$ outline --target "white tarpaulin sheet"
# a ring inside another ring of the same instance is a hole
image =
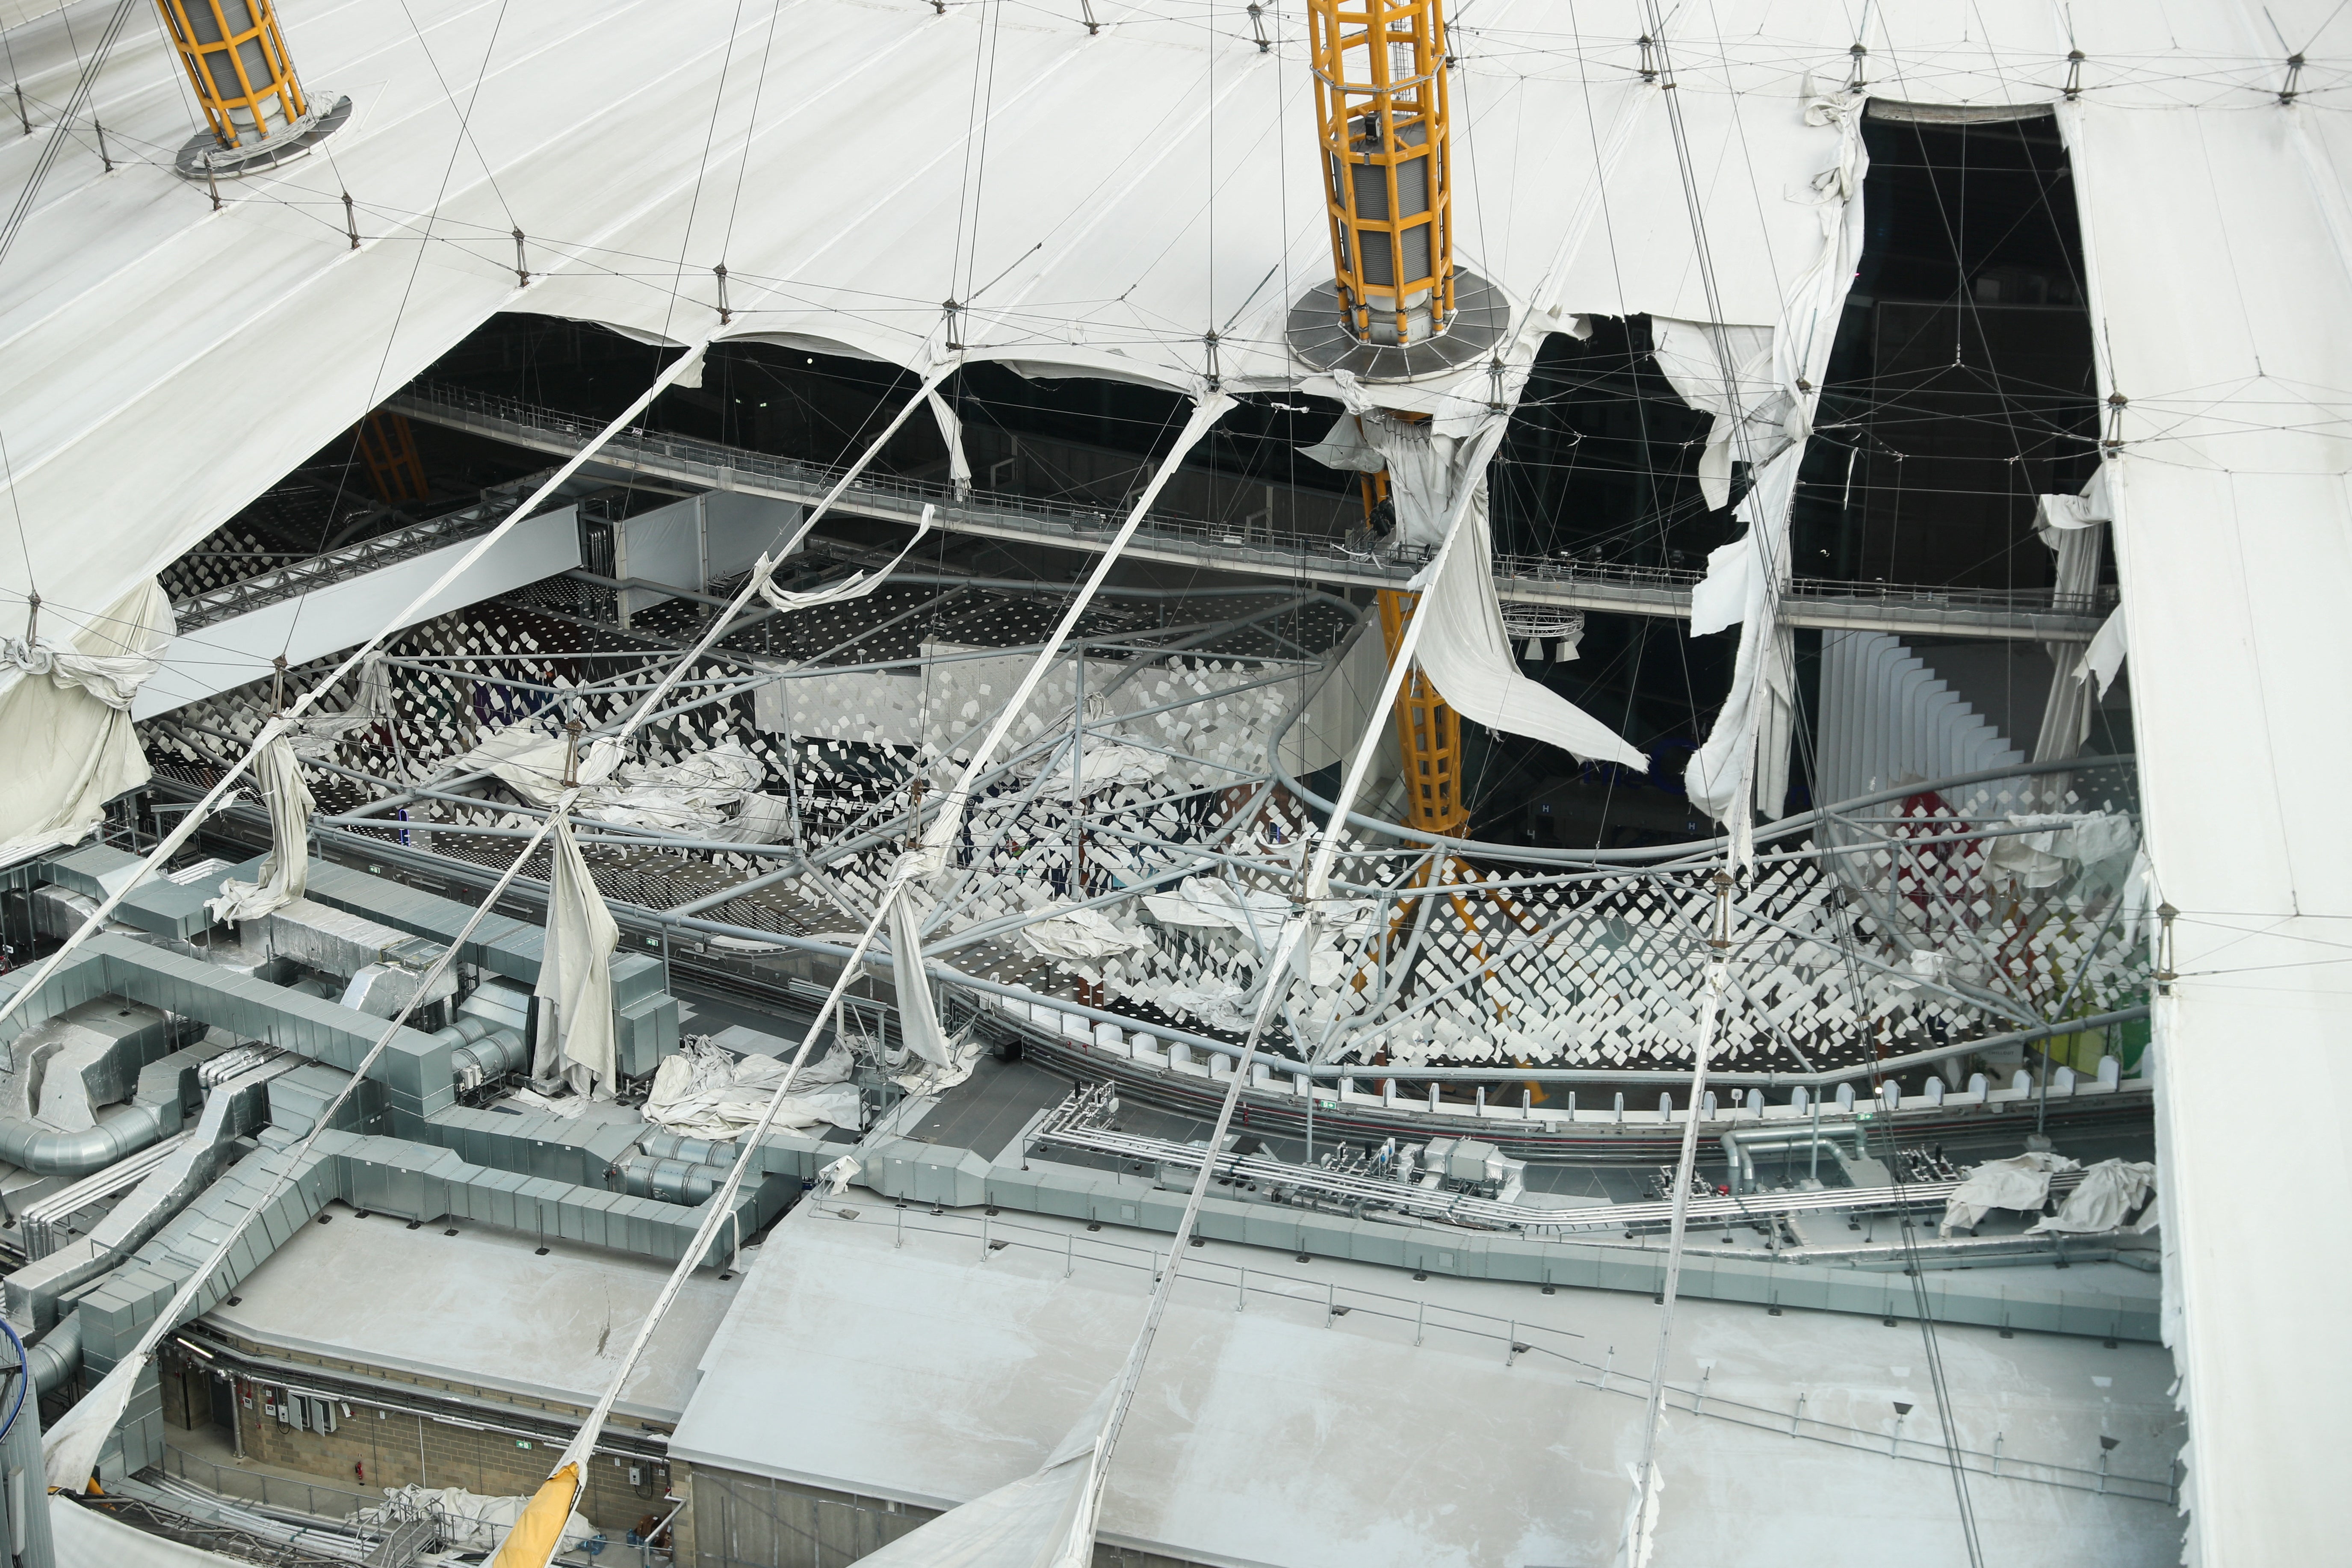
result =
[[[2184,912],[2174,925],[2177,984],[2152,1004],[2168,1342],[2175,1349],[2190,1436],[2183,1464],[2192,1558],[2207,1567],[2324,1560],[2342,1552],[2340,1455],[2352,1446],[2352,1344],[2341,1331],[2352,1261],[2310,1241],[2310,1216],[2352,1206],[2352,1161],[2335,1155],[2297,1164],[2294,1202],[2283,1204],[2252,1150],[2343,1149],[2343,1106],[2352,1099],[2352,978],[2341,945],[2352,914],[2352,839],[2340,829],[2342,780],[2352,776],[2352,730],[2334,717],[2352,654],[2352,377],[2351,131],[2311,102],[2282,103],[2272,90],[2109,94],[2058,109],[2073,164],[2085,255],[2105,434],[2122,442],[2106,456],[2148,857],[2158,899]],[[2173,48],[2266,62],[2319,35],[2332,6],[2195,7],[2168,19]],[[2249,1092],[2246,1052],[2255,1041],[2272,1093]]]
[[[580,819],[641,827],[723,842],[770,843],[787,836],[790,826],[790,802],[760,793],[766,775],[765,764],[732,737],[667,764],[620,763],[609,740],[594,742],[583,752],[576,775],[583,786],[573,812]],[[488,734],[445,770],[456,775],[488,771],[526,803],[545,809],[562,794],[569,740],[524,721]]]
[[[919,934],[920,914],[916,902],[919,896],[910,885],[901,885],[893,897],[889,922],[889,945],[893,960],[892,977],[903,1044],[918,1058],[935,1068],[950,1067],[949,1045],[936,1010],[929,976],[924,968]]]
[[[0,645],[0,754],[7,760],[6,789],[0,792],[0,863],[78,840],[96,827],[107,802],[152,777],[129,711],[138,689],[158,668],[157,658],[174,627],[171,604],[151,577],[140,583],[64,642],[44,634],[30,647],[19,637]],[[56,611],[48,611],[50,628],[59,630]]]
[[[59,1494],[46,1499],[57,1568],[249,1568],[249,1559],[224,1556],[142,1531]],[[26,1491],[37,1500],[37,1489],[27,1485]]]
[[[1150,946],[1149,938],[1121,928],[1112,917],[1100,909],[1072,905],[1056,913],[1044,915],[1019,929],[1019,938],[1029,949],[1090,979],[1098,979],[1102,963]]]
[[[1793,656],[1789,630],[1778,622],[1775,584],[1787,572],[1789,504],[1804,449],[1798,444],[1764,465],[1737,511],[1748,527],[1742,537],[1710,552],[1707,574],[1693,591],[1691,633],[1695,637],[1737,625],[1741,630],[1729,691],[1704,742],[1685,766],[1685,784],[1691,801],[1711,816],[1730,826],[1743,848],[1757,802],[1778,803],[1785,790],[1789,729],[1794,703]]]
[[[761,555],[753,569],[760,597],[777,611],[791,612],[866,597],[889,577],[932,528],[935,508],[925,505],[917,530],[890,563],[879,570],[859,569],[840,581],[814,590],[794,591],[776,587],[772,581],[772,574],[785,557]],[[936,408],[944,410],[944,405],[934,393],[929,399]],[[962,481],[968,489],[969,478],[967,469]]]
[[[2154,1189],[2157,1171],[2153,1163],[2126,1161],[2118,1158],[2098,1162],[2084,1169],[2081,1182],[2067,1197],[2054,1215],[2045,1216],[2030,1228],[2033,1232],[2095,1234],[2115,1230],[2150,1196]],[[2147,1219],[2154,1217],[2152,1209],[2139,1228],[2148,1228]]]
[[[2037,498],[2036,534],[2054,555],[2053,603],[2071,613],[2081,614],[2097,590],[2105,551],[2105,526],[2111,518],[2105,470],[2096,470],[2079,496],[2042,495]],[[2095,705],[2094,695],[2085,686],[2083,651],[2071,642],[2044,644],[2055,668],[2034,753],[2037,762],[2063,760],[2078,754],[2088,731]],[[2112,679],[2111,669],[2095,693],[2102,698]]]
[[[1144,895],[1143,902],[1153,916],[1163,923],[1202,931],[1229,930],[1241,932],[1268,945],[1290,913],[1290,900],[1281,892],[1268,889],[1243,888],[1222,878],[1188,877],[1173,890]]]
[[[2103,811],[2079,814],[2012,814],[1990,826],[2010,830],[1984,840],[1987,865],[2032,889],[2053,886],[2074,868],[2095,865],[2132,852],[2138,837],[2128,816]]]
[[[1735,858],[1748,858],[1754,814],[1778,815],[1785,799],[1795,700],[1792,638],[1778,615],[1778,595],[1790,578],[1790,510],[1811,421],[1863,245],[1863,184],[1869,163],[1861,134],[1861,93],[1807,98],[1800,110],[1806,124],[1835,128],[1839,138],[1828,161],[1787,198],[1810,204],[1819,223],[1820,245],[1774,311],[1769,373],[1772,391],[1761,413],[1780,432],[1772,452],[1755,447],[1748,402],[1755,367],[1735,366],[1731,388],[1701,389],[1702,377],[1685,376],[1720,416],[1717,430],[1737,449],[1727,454],[1752,463],[1750,488],[1737,514],[1748,526],[1744,537],[1711,553],[1707,576],[1693,592],[1691,634],[1696,637],[1737,624],[1742,628],[1730,690],[1702,746],[1685,768],[1685,789],[1693,803],[1732,830]],[[1707,345],[1727,359],[1742,350],[1736,333]]]
[[[1690,406],[1715,416],[1697,469],[1703,499],[1711,510],[1728,506],[1734,459],[1760,465],[1790,445],[1787,422],[1796,405],[1792,396],[1771,378],[1773,330],[1768,326],[1727,325],[1656,319],[1652,324],[1654,359],[1679,397]]]
[[[543,1005],[532,1072],[533,1083],[543,1091],[564,1082],[578,1095],[611,1099],[615,1086],[615,1042],[612,999],[611,959],[619,931],[593,879],[567,820],[559,820],[548,841],[551,862],[546,931],[541,972],[533,994]]]
[[[2057,1173],[2076,1168],[2074,1161],[2045,1151],[2033,1151],[2015,1157],[1984,1162],[1972,1169],[1950,1195],[1938,1234],[1948,1237],[1955,1228],[1971,1229],[1994,1208],[2028,1212],[2039,1210],[2047,1201],[2052,1177]]]
[[[689,1041],[677,1052],[661,1060],[642,1111],[646,1121],[669,1131],[722,1141],[732,1139],[757,1123],[786,1067],[774,1057],[755,1053],[738,1058],[709,1043]],[[786,1131],[827,1122],[856,1132],[862,1126],[859,1093],[848,1080],[852,1065],[847,1052],[837,1049],[805,1066],[794,1081],[793,1093],[780,1108],[774,1125]]]

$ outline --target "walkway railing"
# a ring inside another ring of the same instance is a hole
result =
[[[1995,637],[2087,640],[2114,600],[2112,589],[2055,604],[2050,592],[1796,579],[1783,601],[1794,626],[1927,631]],[[1377,559],[1328,534],[1289,531],[1250,521],[1226,522],[1155,510],[1127,548],[1129,554],[1233,572],[1395,586],[1409,581],[1423,563],[1411,552]],[[839,505],[858,514],[912,523],[929,504],[948,530],[1084,549],[1106,543],[1123,521],[1119,510],[979,489],[960,496],[951,485],[868,471],[845,492]],[[746,491],[803,503],[820,499],[840,479],[843,469],[674,434],[631,432],[614,438],[600,451],[599,462],[710,489]],[[1497,591],[1506,601],[1667,616],[1685,616],[1697,570],[1624,565],[1561,557],[1500,555],[1495,561]],[[552,454],[569,455],[600,433],[601,422],[470,389],[427,384],[404,390],[385,405],[394,411]]]

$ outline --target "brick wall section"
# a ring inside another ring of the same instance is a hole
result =
[[[584,1409],[558,1401],[531,1399],[427,1377],[364,1368],[310,1354],[269,1351],[266,1359],[283,1370],[277,1374],[315,1392],[349,1394],[337,1405],[338,1428],[332,1433],[308,1431],[282,1423],[264,1406],[282,1384],[263,1381],[240,1383],[237,1419],[245,1451],[252,1459],[316,1477],[324,1483],[372,1493],[417,1483],[433,1488],[457,1486],[483,1495],[528,1495],[541,1486]],[[657,1518],[668,1512],[669,1466],[659,1458],[598,1455],[589,1463],[585,1493],[578,1510],[617,1544],[650,1513]],[[160,1358],[163,1432],[212,1425],[211,1385],[215,1369],[168,1355]],[[368,1403],[371,1394],[394,1405],[462,1400],[478,1421],[529,1430],[533,1436],[478,1429]],[[609,1429],[621,1438],[668,1436],[665,1427],[616,1415]],[[219,1335],[239,1352],[260,1355],[262,1347]],[[363,1466],[364,1482],[353,1473],[354,1463]],[[416,1392],[404,1398],[401,1384]]]
[[[678,1485],[692,1488],[694,1530],[676,1541],[676,1562],[683,1568],[835,1568],[877,1551],[939,1516],[934,1510],[825,1489],[710,1468],[686,1475],[682,1465]],[[1185,1560],[1097,1542],[1093,1560],[1094,1568],[1197,1568]]]

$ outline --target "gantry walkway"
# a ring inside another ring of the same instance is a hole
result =
[[[1786,621],[1796,626],[2042,641],[2088,641],[2112,605],[2112,589],[2086,603],[2053,606],[2048,590],[2007,591],[1797,579],[1783,600]],[[1281,532],[1155,513],[1147,518],[1123,552],[1128,556],[1216,571],[1378,589],[1404,586],[1419,565],[1350,555],[1331,536]],[[1110,510],[984,490],[960,496],[947,484],[869,474],[850,486],[835,506],[848,514],[913,525],[929,504],[939,526],[966,534],[1083,551],[1104,550],[1123,520]],[[675,435],[627,431],[604,445],[596,464],[701,490],[729,490],[805,504],[818,500],[839,480],[841,469]],[[1698,572],[1497,554],[1496,585],[1505,605],[1685,618]],[[384,405],[390,411],[554,456],[570,457],[599,433],[599,422],[469,390],[427,384],[403,391]]]

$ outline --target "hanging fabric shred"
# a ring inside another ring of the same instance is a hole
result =
[[[919,939],[920,912],[914,907],[919,895],[911,889],[892,901],[889,916],[892,975],[903,1042],[913,1054],[935,1067],[946,1068],[950,1062],[949,1045],[936,1011],[929,981],[924,969]]]
[[[781,611],[801,610],[866,597],[892,574],[933,527],[936,507],[925,505],[915,533],[888,565],[877,571],[859,570],[842,581],[821,589],[797,592],[776,588],[770,580],[774,570],[785,557],[783,553],[772,558],[763,554],[754,569],[760,595],[771,606]]]
[[[263,864],[258,883],[225,881],[218,896],[206,903],[215,921],[243,921],[261,918],[306,895],[308,881],[310,817],[315,803],[302,778],[295,743],[282,733],[263,746],[253,770],[270,818],[273,847]]]
[[[1461,714],[1489,728],[1548,742],[1584,760],[1614,762],[1646,773],[1650,759],[1604,723],[1518,669],[1495,588],[1486,489],[1483,473],[1475,479],[1460,539],[1429,584],[1414,615],[1430,622],[1415,660],[1440,694]]]
[[[2045,495],[2037,498],[2036,534],[2055,555],[2053,605],[2062,613],[2082,614],[2095,599],[2099,584],[2111,511],[2104,465],[2076,496]],[[2032,759],[2038,763],[2067,760],[2078,755],[2087,737],[2095,703],[2084,684],[2080,644],[2053,641],[2044,645],[2055,666]],[[2098,689],[2103,697],[2112,669]]]
[[[972,472],[962,437],[961,422],[950,404],[935,388],[927,395],[947,448],[951,485],[955,495],[960,499],[970,497],[972,490]]]
[[[1652,321],[1653,358],[1677,395],[1688,405],[1715,416],[1697,469],[1704,501],[1710,511],[1727,507],[1735,458],[1760,465],[1790,445],[1785,422],[1795,403],[1790,392],[1776,385],[1771,376],[1773,335],[1770,326],[1721,325],[1659,318]]]
[[[2097,696],[2103,700],[2125,663],[2128,650],[2126,623],[2120,605],[2105,619],[2079,660],[2071,678],[2079,687],[2096,678]]]
[[[1861,136],[1864,93],[1816,96],[1804,105],[1806,123],[1839,130],[1837,159],[1811,182],[1824,241],[1818,257],[1790,289],[1772,335],[1771,396],[1761,413],[1779,409],[1780,449],[1739,453],[1755,463],[1737,515],[1748,525],[1742,538],[1711,553],[1706,579],[1693,591],[1691,636],[1702,636],[1737,624],[1742,628],[1730,693],[1685,776],[1690,800],[1731,831],[1733,859],[1743,868],[1752,862],[1754,815],[1780,809],[1786,792],[1794,706],[1793,637],[1778,615],[1778,601],[1790,573],[1788,542],[1790,507],[1832,348],[1861,252],[1867,153]],[[1738,353],[1736,341],[1727,335],[1711,340],[1721,353]],[[1737,410],[1732,431],[1754,414]]]
[[[534,1055],[532,1079],[542,1093],[566,1083],[582,1097],[613,1098],[616,1059],[610,963],[619,933],[566,820],[559,819],[549,839],[551,866],[544,953],[534,994],[545,1006]]]

